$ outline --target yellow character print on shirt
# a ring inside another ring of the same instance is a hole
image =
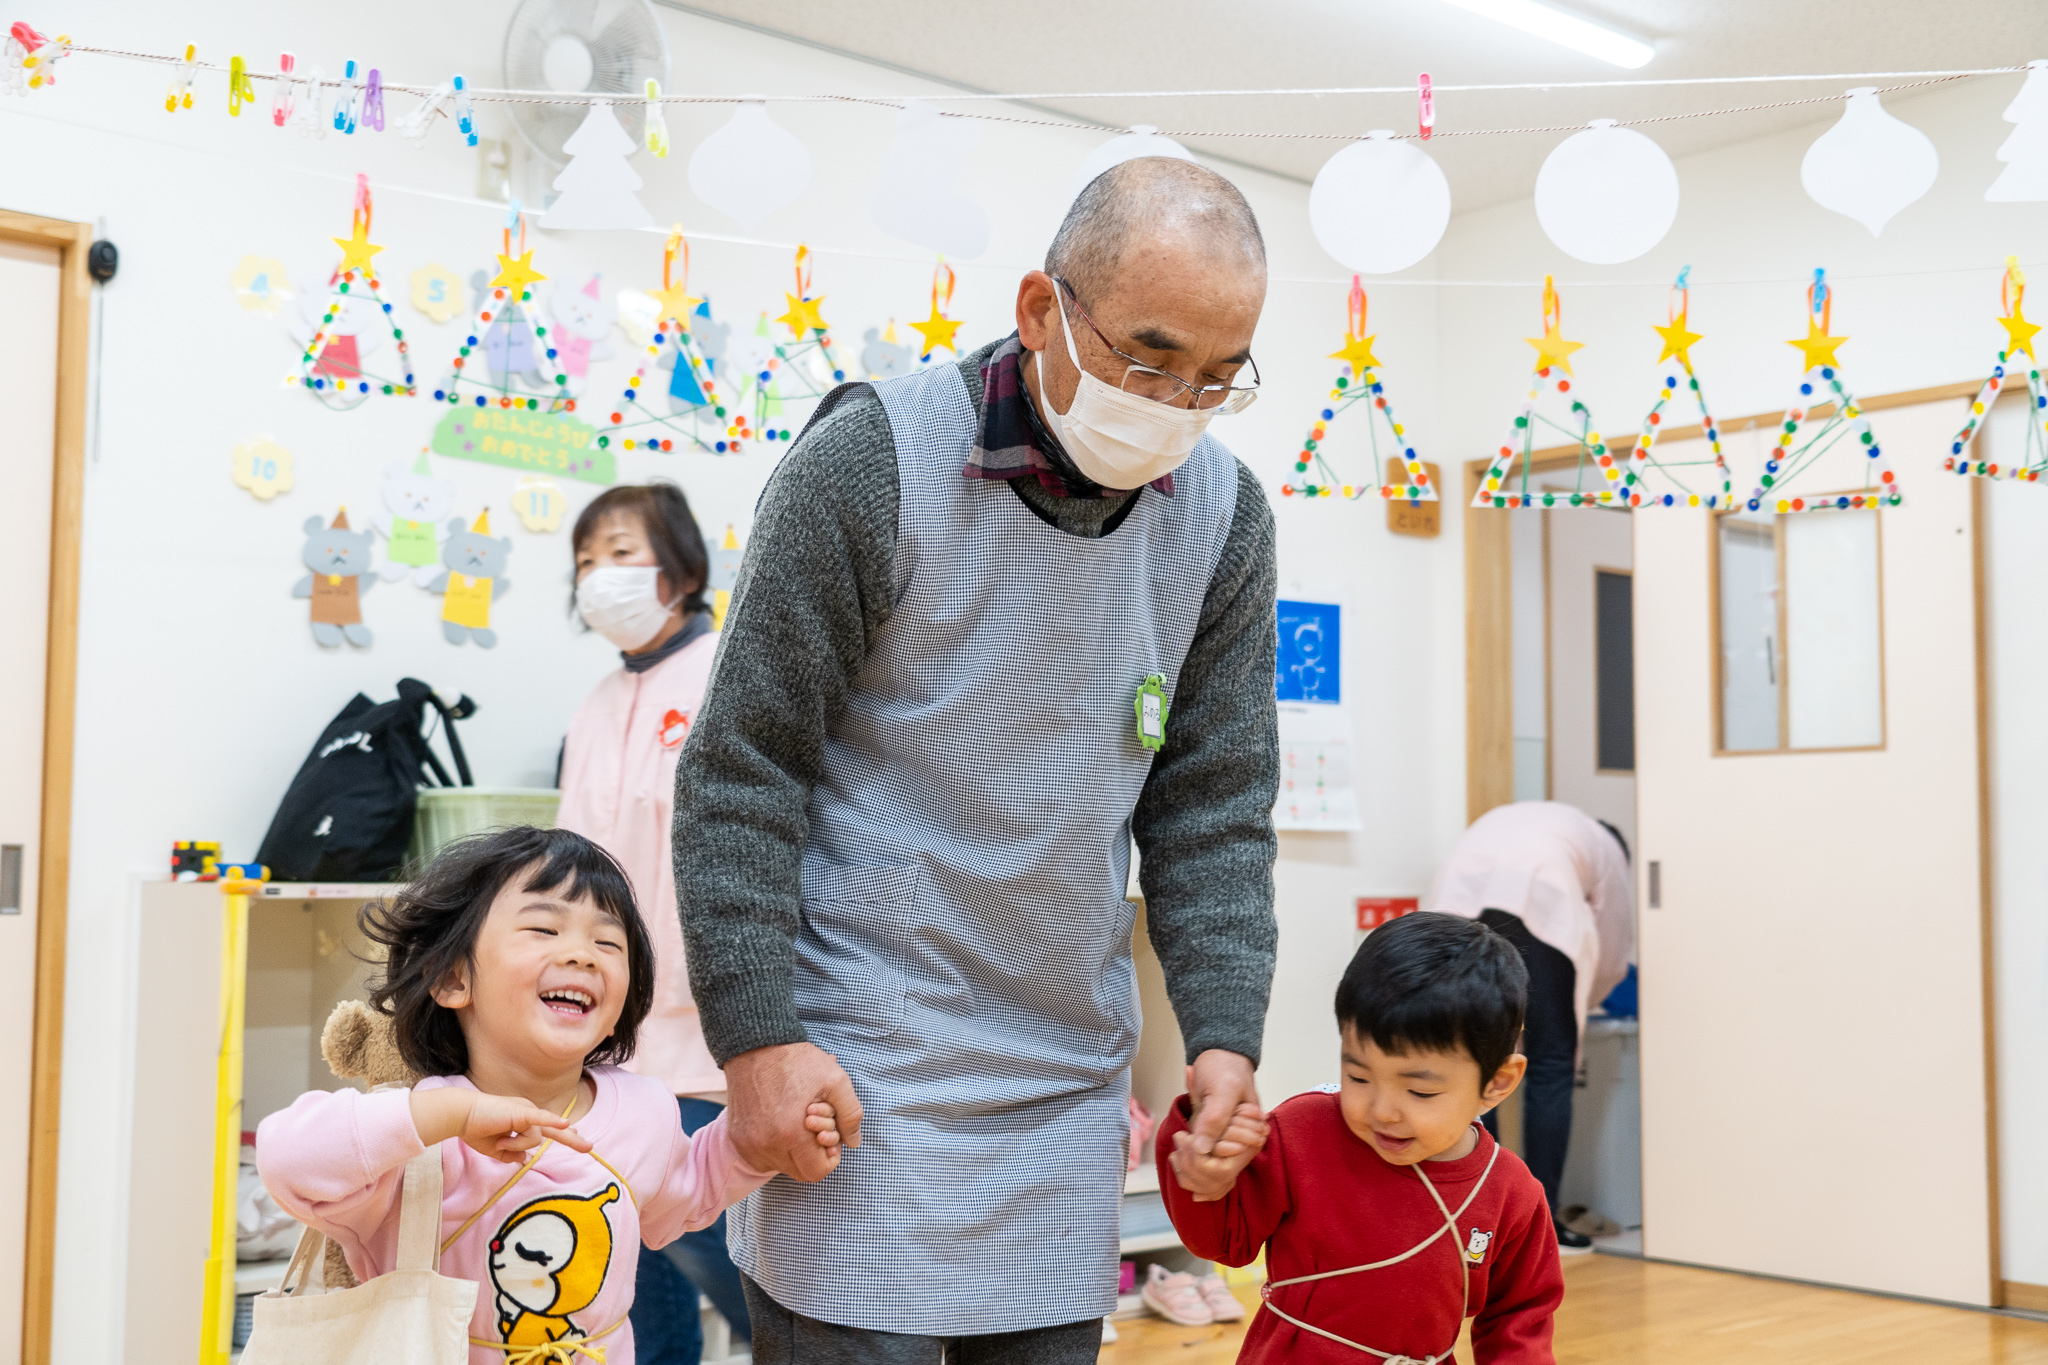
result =
[[[620,1197],[620,1186],[613,1184],[594,1196],[549,1196],[527,1203],[504,1221],[491,1242],[490,1273],[495,1288],[498,1328],[506,1345],[533,1346],[589,1335],[606,1324],[579,1324],[570,1316],[590,1307],[602,1290],[613,1254],[613,1233],[603,1208]]]

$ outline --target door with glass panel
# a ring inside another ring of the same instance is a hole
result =
[[[1904,505],[1880,511],[1829,510],[1785,516],[1675,509],[1636,513],[1634,576],[1642,1021],[1645,1252],[1656,1257],[1958,1302],[1991,1303],[1996,1276],[1991,1237],[1980,835],[1976,524],[1968,481],[1941,472],[1937,455],[1962,417],[1960,401],[1883,407],[1871,418],[1905,486]],[[1814,492],[1861,486],[1860,452],[1848,447],[1806,472]],[[1723,438],[1741,479],[1750,453],[1736,435]],[[1700,458],[1675,441],[1659,449],[1668,461]]]

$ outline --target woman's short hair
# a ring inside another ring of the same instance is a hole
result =
[[[683,594],[681,602],[684,617],[704,609],[709,566],[707,550],[700,530],[682,489],[668,480],[654,479],[642,484],[621,485],[608,489],[585,506],[573,526],[571,541],[572,553],[580,552],[606,518],[622,513],[638,519],[660,569],[673,590]]]

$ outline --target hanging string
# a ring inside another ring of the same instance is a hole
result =
[[[372,194],[367,175],[358,172],[352,210],[352,223],[353,235],[366,239],[370,231],[373,209]]]
[[[932,308],[934,313],[942,317],[946,316],[954,293],[956,278],[953,268],[947,264],[942,254],[935,265],[932,287]],[[942,298],[941,278],[942,274],[944,283]]]
[[[1689,278],[1691,267],[1689,263],[1680,270],[1674,281],[1667,302],[1667,325],[1676,321],[1689,313]]]
[[[1359,275],[1353,274],[1347,301],[1347,340],[1366,335],[1366,323],[1368,300]]]
[[[1547,274],[1544,278],[1542,302],[1542,319],[1545,332],[1561,329],[1561,301],[1554,284],[1554,277]]]
[[[673,226],[664,247],[663,262],[663,292],[671,292],[676,287],[672,278],[672,270],[679,249],[683,260],[683,275],[682,286],[686,293],[689,274],[689,245],[679,223]]]
[[[806,300],[810,297],[809,291],[811,278],[811,270],[809,262],[810,250],[807,245],[799,243],[796,248],[795,257],[795,270],[796,296],[799,301]]]
[[[2001,308],[2008,318],[2018,314],[2022,303],[2025,285],[2025,277],[2015,255],[2007,255],[2005,271],[2001,279]]]

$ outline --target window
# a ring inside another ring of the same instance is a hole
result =
[[[1633,688],[1632,575],[1626,571],[1595,569],[1595,607],[1596,769],[1603,772],[1632,773],[1635,767]]]
[[[1718,598],[1719,748],[1729,753],[1870,748],[1884,745],[1879,514],[1875,511],[1830,511],[1788,516],[1741,512],[1720,515],[1716,520],[1714,581]]]

